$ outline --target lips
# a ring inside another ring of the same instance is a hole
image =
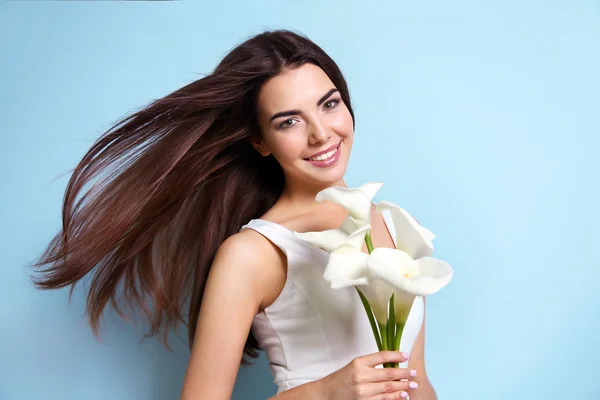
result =
[[[309,158],[304,160],[313,166],[319,168],[327,168],[331,167],[337,163],[340,158],[341,146],[341,142],[337,145],[329,148],[319,152]]]
[[[341,142],[340,142],[335,145],[331,146],[331,147],[324,150],[316,153],[306,158],[305,159],[305,160],[309,160],[311,158],[319,156],[323,154],[325,154],[335,149],[339,146]]]

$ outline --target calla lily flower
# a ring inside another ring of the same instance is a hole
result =
[[[351,286],[361,286],[360,290],[368,300],[379,323],[386,323],[388,319],[388,303],[393,293],[397,321],[405,321],[416,296],[427,296],[435,293],[448,284],[453,275],[453,270],[447,263],[429,256],[433,253],[432,240],[435,236],[432,232],[420,225],[410,214],[400,207],[390,202],[381,202],[376,206],[379,212],[389,210],[394,225],[396,249],[375,248],[369,256],[361,251],[363,241],[371,225],[366,225],[347,236],[346,240],[331,251],[330,258],[323,277],[330,283],[332,288],[341,288]],[[331,243],[328,247],[334,247],[335,244]]]
[[[365,225],[349,235],[343,243],[331,252],[323,277],[330,284],[331,288],[336,289],[354,286],[360,286],[361,291],[367,299],[373,311],[376,320],[381,324],[385,324],[388,319],[388,302],[394,291],[393,287],[380,280],[376,279],[369,271],[367,261],[370,256],[361,250],[366,235],[372,226]]]
[[[344,243],[331,252],[324,274],[324,279],[330,284],[333,289],[359,285],[365,285],[369,283],[369,275],[367,267],[367,262],[368,254],[362,252],[361,248],[365,237],[371,226],[365,225],[360,228],[348,236]]]
[[[453,271],[449,264],[441,260],[431,257],[423,257],[414,261],[407,253],[401,250],[385,248],[376,248],[366,259],[370,283],[360,289],[370,303],[377,321],[381,324],[385,323],[388,317],[387,306],[390,297],[394,293],[395,320],[399,322],[406,322],[415,299],[418,296],[428,296],[437,292],[448,284],[452,278]]]
[[[441,260],[431,257],[433,250],[432,240],[436,237],[431,231],[421,225],[405,210],[399,206],[389,202],[381,201],[376,207],[378,212],[389,211],[393,221],[396,249],[376,248],[367,259],[368,269],[372,279],[378,279],[385,282],[388,286],[392,287],[395,294],[394,298],[397,320],[404,314],[407,316],[414,301],[415,296],[427,296],[435,293],[448,284],[453,276],[453,270],[449,264]],[[371,292],[370,288],[363,291],[368,300]]]
[[[433,254],[433,248],[432,241],[436,236],[426,228],[420,225],[409,213],[399,206],[390,202],[382,201],[376,205],[377,212],[388,210],[392,218],[395,232],[395,238],[396,248],[405,252],[412,258],[416,259]]]
[[[370,321],[379,349],[387,349],[398,350],[404,326],[416,297],[434,294],[448,284],[453,276],[453,270],[448,263],[432,257],[433,251],[432,240],[436,237],[431,231],[419,224],[417,220],[402,208],[392,203],[383,201],[376,205],[377,212],[388,211],[392,217],[395,248],[373,248],[370,237],[370,223],[371,201],[382,185],[381,183],[368,183],[356,189],[337,187],[331,187],[318,193],[316,197],[317,201],[329,200],[340,204],[348,210],[349,215],[339,228],[320,232],[293,233],[299,238],[329,252],[330,256],[324,272],[324,278],[333,289],[355,286],[360,296]],[[363,242],[367,242],[368,254],[362,252]]]
[[[388,306],[391,298],[394,293],[394,288],[382,280],[376,279],[369,273],[369,281],[367,284],[357,285],[362,293],[369,302],[375,318],[379,325],[385,325],[388,320]],[[403,305],[401,309],[407,311],[401,313],[407,317],[412,305],[412,301],[414,301],[415,296],[409,296],[411,300],[409,304]],[[398,309],[398,302],[395,300],[396,309]]]
[[[382,280],[395,289],[395,293],[399,291],[411,296],[427,296],[437,292],[449,283],[453,275],[453,271],[449,264],[441,260],[431,257],[424,257],[414,261],[408,254],[400,250],[385,248],[377,248],[368,256],[367,261],[368,270],[374,278]]]
[[[357,188],[330,187],[319,192],[316,196],[316,201],[324,201],[326,200],[338,203],[348,210],[349,214],[342,224],[339,228],[317,232],[293,233],[296,237],[324,250],[331,253],[337,248],[345,243],[349,236],[363,227],[370,224],[371,202],[376,193],[384,185],[381,183],[374,182],[365,184]]]
[[[370,223],[371,203],[372,199],[384,184],[376,182],[371,182],[360,186],[358,189],[341,187],[330,187],[319,192],[315,197],[316,201],[323,201],[328,200],[339,204],[346,208],[352,218],[358,222]]]

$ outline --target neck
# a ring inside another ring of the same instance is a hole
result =
[[[291,204],[293,204],[295,209],[311,209],[331,206],[326,204],[327,202],[320,203],[315,200],[317,193],[329,187],[335,186],[346,187],[347,186],[342,178],[341,180],[329,185],[302,184],[286,183],[279,201]]]

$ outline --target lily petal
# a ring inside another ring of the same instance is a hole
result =
[[[435,239],[436,235],[433,232],[426,228],[421,225],[418,225],[418,228],[422,235],[427,238],[431,241],[434,239]]]
[[[388,303],[395,289],[380,279],[370,280],[369,285],[361,286],[360,289],[363,294],[367,299],[373,311],[376,320],[381,324],[386,324],[388,320]]]
[[[369,224],[363,225],[350,216],[348,215],[339,228],[322,231],[300,232],[293,232],[296,237],[316,247],[321,248],[330,253],[338,247],[347,242],[351,235],[357,236],[353,239],[353,242],[361,241],[360,249],[366,233],[370,228]],[[357,238],[362,232],[362,238]]]
[[[371,224],[367,224],[362,226],[350,234],[346,240],[346,244],[360,251],[361,251],[366,235],[371,228]]]
[[[425,257],[415,261],[411,259],[409,255],[399,250],[380,248],[376,248],[367,259],[367,265],[371,274],[384,281],[396,289],[415,296],[427,296],[435,293],[448,284],[452,278],[454,272],[448,263],[431,257]],[[415,269],[419,272],[414,273]]]
[[[416,262],[412,259],[410,255],[403,251],[395,249],[385,248],[375,248],[368,258],[367,263],[369,270],[373,276],[384,281],[396,289],[404,290],[404,282],[408,279],[407,277],[420,275]]]
[[[375,197],[376,193],[380,190],[383,185],[383,183],[377,182],[369,182],[367,183],[362,185],[358,188],[361,190],[368,196],[370,202]]]
[[[378,203],[376,208],[378,212],[389,210],[393,220],[394,227],[396,238],[396,248],[405,252],[414,259],[433,255],[433,245],[431,241],[434,236],[432,232],[422,226],[405,210],[399,206],[389,202],[383,201]]]
[[[394,293],[395,293],[394,300],[396,318],[396,322],[401,322],[406,323],[409,314],[411,310],[416,297],[415,295],[408,293],[404,291],[395,290]]]
[[[366,264],[366,260],[368,255],[350,245],[342,245],[330,254],[329,260],[324,272],[324,279],[330,283],[331,287],[335,289],[358,285],[364,285],[368,283],[368,270]]]
[[[339,229],[340,229],[348,234],[348,235],[360,228],[362,224],[358,221],[354,219],[351,215],[348,215],[344,221],[342,223]]]
[[[448,284],[453,277],[453,269],[447,262],[431,257],[424,257],[415,261],[419,270],[419,276],[407,280],[406,285],[406,291],[422,296],[425,296],[433,294],[437,292]]]
[[[348,235],[343,229],[332,229],[323,231],[307,232],[302,233],[298,232],[293,232],[296,237],[316,247],[321,248],[328,252],[331,252],[346,242]]]
[[[371,202],[369,196],[363,191],[364,190],[333,186],[321,191],[315,197],[316,201],[323,201],[328,200],[339,204],[348,210],[348,211],[353,218],[359,221],[370,222]]]

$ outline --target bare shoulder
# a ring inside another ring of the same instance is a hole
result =
[[[282,251],[265,237],[253,229],[246,229],[231,236],[224,241],[216,253],[213,268],[219,270],[229,275],[235,274],[237,278],[259,289],[261,297],[260,311],[268,306],[277,298],[283,287],[286,277],[286,258]]]
[[[189,364],[184,383],[181,399],[226,399],[230,398],[238,371],[239,365],[253,320],[278,288],[276,283],[281,280],[282,262],[272,244],[257,232],[249,229],[235,234],[224,241],[217,251],[208,276],[203,296]],[[284,276],[279,291],[286,281]]]
[[[280,253],[277,247],[273,244],[265,237],[253,229],[246,229],[227,238],[219,248],[215,257],[223,260],[236,261],[247,267],[251,267],[256,265],[261,266],[266,262],[273,262],[279,259],[278,253]]]

